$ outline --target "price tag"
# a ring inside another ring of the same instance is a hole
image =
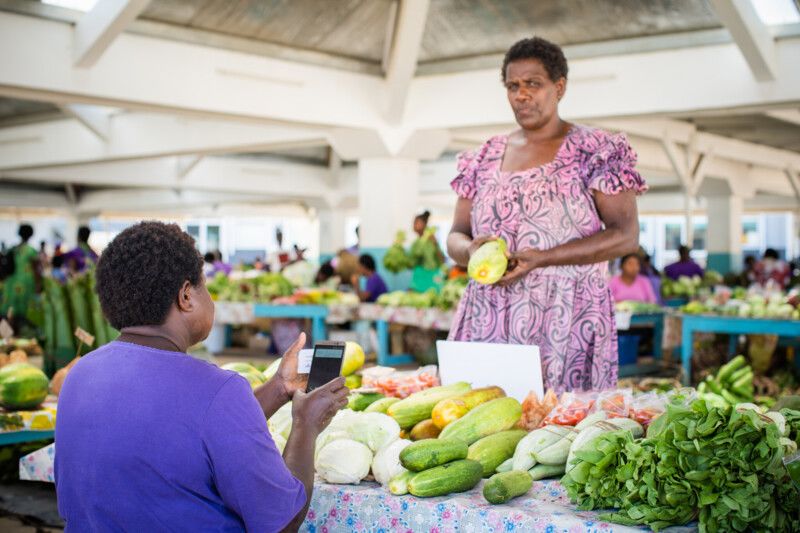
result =
[[[10,325],[7,320],[3,319],[0,322],[0,337],[4,340],[8,340],[13,336],[14,332],[13,328]]]
[[[79,327],[75,330],[74,334],[77,339],[88,346],[92,346],[96,338],[84,330]]]

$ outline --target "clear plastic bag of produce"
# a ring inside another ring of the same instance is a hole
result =
[[[362,370],[362,385],[360,390],[375,391],[390,397],[404,398],[413,393],[432,387],[440,385],[437,366],[433,365],[428,365],[412,371],[399,371],[393,368],[377,366]]]
[[[616,390],[609,390],[600,392],[597,396],[595,404],[591,412],[603,411],[607,414],[607,418],[625,418],[629,417],[633,400],[633,393],[632,389],[620,389]]]
[[[575,426],[590,414],[594,407],[598,397],[598,392],[566,392],[561,395],[558,403],[543,421],[541,425],[557,424],[555,425]]]
[[[665,412],[668,399],[667,395],[654,392],[649,392],[632,397],[631,412],[630,417],[645,427],[649,425],[651,421]]]
[[[516,427],[530,431],[539,427],[544,419],[558,403],[558,398],[553,390],[548,390],[540,401],[535,391],[531,391],[522,403],[522,416]]]

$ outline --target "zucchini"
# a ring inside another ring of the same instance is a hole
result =
[[[411,478],[416,473],[408,471],[404,471],[403,473],[399,474],[390,480],[389,485],[388,483],[389,491],[394,495],[403,495],[408,494],[408,483]]]
[[[440,428],[435,425],[432,419],[426,419],[414,426],[410,432],[410,437],[412,441],[415,441],[427,439],[436,439],[440,433]]]
[[[510,429],[521,419],[522,409],[520,403],[514,398],[504,397],[481,404],[470,411],[464,416],[445,427],[439,437],[460,440],[470,445],[484,437],[502,431]]]
[[[362,411],[372,404],[384,398],[384,395],[377,393],[353,393],[348,396],[348,408],[354,411]]]
[[[468,447],[463,442],[445,439],[427,439],[414,442],[402,450],[400,454],[400,461],[403,467],[411,471],[418,472],[438,466],[452,461],[466,459],[468,454]]]
[[[483,467],[477,462],[467,459],[462,459],[425,470],[414,475],[408,482],[408,492],[417,497],[433,497],[471,490],[479,483],[482,478]]]
[[[565,465],[550,466],[550,465],[538,464],[529,470],[528,473],[533,480],[538,480],[563,475],[565,472]]]
[[[363,410],[366,412],[376,412],[385,414],[389,406],[399,401],[399,398],[391,397],[385,397],[378,400],[368,406]]]
[[[738,354],[736,357],[726,364],[721,367],[717,375],[717,381],[720,383],[726,383],[732,375],[746,364],[746,360],[744,356]]]
[[[525,430],[518,429],[504,431],[490,435],[479,440],[469,446],[467,458],[477,461],[483,466],[483,477],[488,477],[495,473],[498,466],[512,457],[518,443],[527,433]]]
[[[491,504],[502,504],[507,502],[516,497],[524,495],[531,489],[533,481],[531,477],[527,472],[517,471],[510,471],[496,474],[489,479],[484,486],[483,491],[484,498]]]
[[[420,422],[431,417],[432,409],[442,400],[460,395],[470,390],[470,385],[465,382],[459,382],[451,385],[435,387],[418,392],[389,406],[386,413],[395,419],[402,429],[408,429]]]
[[[518,444],[513,457],[513,470],[523,471],[527,471],[536,464],[533,453],[544,449],[560,440],[568,434],[573,431],[572,428],[556,425],[549,425],[533,431],[523,438]]]

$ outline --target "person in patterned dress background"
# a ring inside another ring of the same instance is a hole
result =
[[[501,237],[509,244],[509,268],[497,285],[480,285],[471,280],[459,306],[449,340],[535,345],[540,348],[545,386],[556,391],[606,389],[616,386],[618,361],[613,299],[609,289],[607,261],[637,251],[639,232],[636,197],[648,188],[635,168],[636,156],[624,135],[563,121],[557,109],[567,87],[568,64],[560,47],[539,37],[516,42],[505,55],[501,75],[519,130],[491,138],[478,149],[458,155],[458,174],[451,184],[458,197],[447,252],[459,265],[466,266],[472,253],[490,239]]]

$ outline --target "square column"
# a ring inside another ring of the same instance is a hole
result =
[[[706,198],[708,219],[707,234],[707,249],[708,253],[707,268],[725,274],[733,271],[737,272],[742,270],[742,223],[743,199],[735,194],[725,196],[710,196]]]
[[[414,217],[418,208],[419,184],[419,161],[415,159],[395,158],[366,158],[358,161],[358,189],[361,241],[362,248],[388,248],[393,242],[397,231],[402,229],[408,233],[411,232]]]

